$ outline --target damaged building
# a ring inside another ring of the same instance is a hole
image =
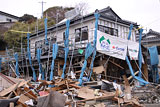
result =
[[[93,44],[94,37],[95,21],[94,13],[89,14],[84,16],[80,16],[80,14],[75,15],[75,16],[71,17],[69,31],[69,52],[67,64],[67,68],[66,72],[69,69],[73,71],[76,71],[80,73],[80,71],[83,65],[84,57],[85,53],[84,52],[87,45],[87,43],[91,42]],[[109,7],[106,8],[98,11],[100,15],[98,22],[98,31],[117,38],[121,38],[127,40],[130,26],[130,24],[133,24],[133,29],[130,40],[134,42],[136,41],[136,34],[138,26],[136,23],[128,21],[122,19]],[[106,78],[113,80],[121,81],[122,77],[121,79],[120,69],[124,69],[127,65],[125,61],[110,57],[110,56],[103,54],[103,52],[98,52],[96,59],[94,62],[95,69],[102,70],[97,72],[103,73],[101,72],[106,73],[102,76],[107,76]],[[59,77],[62,73],[62,72],[64,61],[64,52],[63,47],[64,49],[65,31],[66,27],[65,22],[68,19],[65,19],[60,22],[52,27],[48,28],[47,31],[47,38],[50,43],[50,44],[57,43],[59,46],[58,55],[55,63],[56,63],[55,73],[58,73]],[[49,57],[49,61],[50,61],[48,65],[51,65],[52,49],[52,45],[46,45],[45,42],[45,31],[43,30],[31,35],[30,38],[31,55],[33,59],[36,58],[37,49],[40,48],[42,49],[42,54],[41,59],[43,60],[42,64],[47,65],[48,59]],[[88,63],[88,70],[90,69],[90,65],[92,57],[90,57]],[[109,66],[108,68],[106,67]],[[109,69],[111,70],[106,70]]]
[[[13,107],[15,105],[25,107],[29,106],[46,107],[95,107],[112,107],[123,106],[125,107],[130,106],[134,107],[155,106],[159,106],[160,102],[160,96],[159,94],[160,86],[157,84],[159,80],[157,68],[159,61],[157,58],[157,48],[155,47],[149,49],[151,66],[155,72],[150,83],[147,61],[148,57],[144,51],[143,42],[142,42],[145,36],[143,36],[143,29],[135,22],[125,20],[121,18],[113,11],[111,7],[108,7],[101,10],[96,10],[95,12],[82,16],[75,8],[65,14],[66,18],[60,22],[57,23],[51,27],[47,28],[47,18],[44,19],[45,29],[33,33],[27,32],[27,49],[22,50],[20,55],[15,52],[13,57],[7,57],[9,70],[3,74],[0,73],[0,78],[1,82],[0,87],[0,105]],[[139,33],[139,39],[137,42],[136,39],[137,33]],[[5,75],[9,74],[9,76]]]

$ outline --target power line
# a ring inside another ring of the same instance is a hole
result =
[[[40,18],[43,18],[43,4],[45,3],[47,3],[42,0],[42,2],[38,2],[42,4],[42,17]]]

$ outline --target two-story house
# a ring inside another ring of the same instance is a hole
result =
[[[67,63],[68,67],[73,64],[70,70],[76,71],[81,69],[83,60],[84,58],[84,53],[86,46],[89,42],[93,43],[94,37],[95,23],[95,19],[94,12],[83,16],[77,15],[73,18],[70,19],[69,36],[69,55],[68,57],[72,63]],[[49,41],[50,45],[45,45],[45,30],[39,31],[35,33],[30,36],[30,45],[31,55],[33,59],[37,59],[36,58],[37,47],[42,49],[42,54],[41,58],[44,59],[42,63],[45,63],[44,65],[50,65],[51,63],[51,58],[49,63],[46,63],[49,59],[52,55],[52,44],[56,42],[59,46],[59,50],[57,58],[58,60],[58,64],[54,65],[59,68],[58,69],[57,71],[62,73],[62,70],[64,62],[64,42],[65,38],[66,22],[65,24],[66,20],[65,18],[64,20],[55,25],[54,25],[46,30],[48,31],[48,35],[47,37]],[[122,40],[127,40],[130,26],[130,24],[133,24],[133,29],[137,29],[138,27],[137,23],[132,22],[130,21],[124,20],[120,17],[113,11],[111,7],[108,7],[101,10],[97,10],[100,15],[98,22],[98,31],[103,32],[103,33],[111,36],[112,37],[120,38]],[[98,67],[101,63],[101,62],[105,63],[108,57],[101,55],[104,53],[100,53],[101,57],[94,63],[98,63]],[[134,42],[136,41],[136,34],[137,30],[133,30],[131,35],[131,39],[130,40]],[[113,68],[111,67],[114,72],[109,72],[107,73],[112,73],[115,77],[115,74],[117,78],[120,73],[113,73],[118,70],[113,70],[116,68],[112,64]],[[78,65],[73,66],[77,63],[80,65],[76,66]],[[81,49],[81,52],[79,52],[79,49]],[[106,59],[104,60],[102,62],[102,59]],[[120,63],[121,61],[117,62]],[[107,74],[110,75],[112,74]]]
[[[70,21],[69,35],[70,45],[73,44],[75,45],[75,48],[84,48],[86,45],[86,43],[91,42],[93,41],[95,24],[95,20],[94,13],[91,13],[84,16],[78,16],[74,18],[73,17]],[[130,24],[133,24],[135,29],[138,27],[138,26],[136,23],[129,21],[124,20],[119,17],[112,9],[111,7],[108,7],[101,10],[99,10],[100,17],[98,21],[98,30],[107,34],[121,38],[126,39],[128,35]],[[48,29],[48,40],[50,40],[50,42],[56,42],[62,45],[64,40],[64,33],[66,28],[65,21],[63,21],[49,28]],[[34,57],[36,52],[36,48],[38,47],[43,48],[45,44],[44,42],[45,36],[45,31],[43,30],[41,31],[40,31],[31,35],[30,42],[32,57]],[[132,33],[131,39],[132,41],[136,41],[136,30],[133,30]],[[45,52],[45,49],[44,50]]]

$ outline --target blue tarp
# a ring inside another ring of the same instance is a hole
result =
[[[98,19],[100,15],[97,13],[94,14],[96,20],[95,23],[95,29],[94,36],[94,40],[93,44],[94,50],[91,63],[91,69],[88,80],[89,81],[91,77],[93,71],[94,61],[96,54],[96,49],[97,35],[98,23]]]
[[[141,42],[143,29],[140,29],[140,30],[139,34],[140,32],[139,39],[139,48],[138,59],[139,67],[140,71],[138,76],[141,77],[142,77],[141,71],[142,65],[142,55]]]
[[[144,80],[140,77],[135,76],[134,73],[133,69],[128,58],[128,56],[126,56],[126,61],[129,67],[131,74],[133,77],[134,78],[139,81],[139,82],[145,84],[143,85],[148,84],[150,83]],[[133,25],[131,23],[130,28],[128,37],[128,41],[130,39],[132,30],[133,26],[132,28]]]
[[[152,67],[153,77],[153,82],[154,82],[158,83],[159,81],[159,76],[158,69],[159,59],[158,55],[157,46],[153,46],[148,48],[150,56],[150,62]]]
[[[42,80],[46,79],[45,78],[45,74],[42,68],[41,61],[40,62],[41,53],[41,49],[39,47],[37,50],[37,59],[39,66],[39,71],[42,76]]]
[[[47,38],[47,20],[49,19],[45,18],[44,22],[45,26],[45,44],[48,45],[49,44]]]
[[[63,72],[61,77],[64,79],[65,78],[65,74],[66,66],[67,58],[69,50],[69,41],[68,36],[69,38],[69,32],[70,20],[68,20],[66,21],[66,25],[65,38],[65,42],[64,40],[65,49],[64,47],[65,53],[65,59],[63,68]]]
[[[14,55],[16,62],[15,71],[18,78],[20,76],[19,69],[18,58],[18,54],[16,52]]]
[[[34,69],[32,65],[31,56],[29,43],[30,33],[27,33],[27,53],[29,61],[29,63],[31,67],[33,74],[33,80],[36,81],[36,74]]]
[[[158,55],[157,46],[153,46],[148,48],[150,55],[150,61],[151,65],[155,65],[159,64],[159,59]]]
[[[53,80],[53,76],[54,72],[53,74],[54,68],[54,62],[56,58],[58,51],[58,44],[53,44],[52,57],[52,62],[50,76],[50,81]]]
[[[131,74],[133,77],[134,78],[140,82],[146,84],[150,83],[146,81],[141,78],[134,75],[134,72],[129,60],[127,56],[126,57],[126,61],[129,67]]]
[[[82,77],[83,79],[83,75],[87,65],[87,60],[89,56],[93,53],[94,49],[91,44],[92,43],[88,43],[86,48],[85,51],[85,58],[82,69],[81,68],[81,73],[79,79],[79,86],[81,86],[83,82]]]

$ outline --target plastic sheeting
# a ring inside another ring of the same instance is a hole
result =
[[[150,56],[150,62],[152,67],[153,77],[153,82],[154,82],[158,83],[159,81],[159,77],[158,68],[159,60],[158,55],[157,46],[153,46],[148,48]]]
[[[14,55],[16,62],[15,71],[18,78],[20,76],[19,69],[18,58],[18,54],[16,52]]]
[[[45,75],[43,70],[42,67],[40,59],[41,55],[41,49],[39,47],[37,50],[37,59],[39,66],[39,71],[42,76],[42,80],[46,79],[45,78]]]
[[[139,48],[138,59],[139,67],[140,69],[141,70],[142,66],[142,55],[141,42],[143,29],[140,29],[140,30],[139,34],[140,32],[139,39]],[[141,71],[138,73],[140,74],[137,76],[142,77]]]
[[[27,33],[27,53],[29,61],[29,63],[31,67],[33,74],[33,80],[36,81],[36,75],[35,70],[32,65],[31,56],[29,43],[30,33]]]
[[[159,64],[159,60],[158,55],[157,46],[153,46],[148,48],[150,55],[150,61],[151,65],[155,65]]]
[[[44,22],[45,26],[45,44],[48,45],[49,44],[47,38],[47,20],[49,19],[45,18]]]
[[[93,53],[94,49],[91,44],[92,43],[88,43],[86,48],[85,51],[85,58],[82,69],[81,68],[81,73],[79,79],[79,86],[81,86],[83,82],[82,77],[83,79],[83,75],[87,65],[87,60],[89,56]]]
[[[131,24],[130,27],[128,36],[128,40],[130,40],[131,35],[133,27],[133,24]]]
[[[141,78],[134,75],[134,72],[129,60],[127,56],[126,57],[126,61],[129,67],[131,74],[133,77],[134,78],[140,82],[145,83],[143,84],[148,84],[150,83],[146,81]]]
[[[128,56],[126,56],[126,61],[129,67],[131,74],[133,77],[134,78],[139,81],[139,82],[145,84],[143,85],[148,84],[150,83],[144,80],[140,77],[135,76],[134,73],[133,69],[128,58]],[[132,27],[133,25],[131,23],[130,28],[128,37],[128,41],[130,39],[132,30],[131,28],[134,28]],[[141,72],[141,71],[140,70],[140,72]]]
[[[52,58],[52,62],[50,76],[50,81],[53,80],[53,76],[54,72],[53,74],[54,68],[54,62],[56,58],[58,51],[58,44],[53,44]]]
[[[68,36],[69,38],[69,32],[70,20],[68,20],[66,21],[66,25],[65,38],[65,42],[64,40],[65,49],[64,47],[65,53],[65,59],[63,68],[63,72],[61,77],[64,79],[65,75],[66,66],[67,58],[69,50],[69,41]]]
[[[93,43],[94,50],[92,58],[91,67],[91,69],[88,80],[89,81],[91,77],[93,71],[94,61],[96,54],[97,49],[96,49],[97,35],[98,23],[98,19],[100,15],[97,13],[94,14],[96,21],[95,22],[95,26],[94,39],[94,43],[93,41],[94,45]]]

